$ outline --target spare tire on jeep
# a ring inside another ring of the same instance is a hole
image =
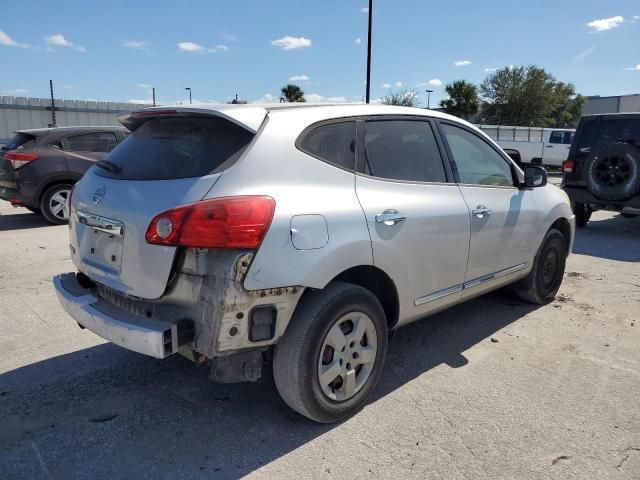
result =
[[[640,192],[640,147],[626,142],[613,142],[599,148],[587,166],[586,178],[588,189],[594,196],[604,200],[625,200]]]

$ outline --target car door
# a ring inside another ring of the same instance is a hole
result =
[[[405,323],[441,308],[459,299],[466,268],[469,238],[469,211],[441,155],[442,145],[434,134],[436,125],[424,117],[397,117],[381,116],[358,121],[358,171],[356,175],[356,192],[365,215],[371,239],[374,264],[390,275],[396,286],[400,300],[400,323]]]
[[[548,141],[545,142],[545,147],[543,155],[543,164],[551,166],[561,166],[563,162],[567,159],[573,136],[573,132],[570,132],[558,130],[550,131]]]
[[[534,239],[539,237],[537,227],[539,219],[534,197],[530,190],[520,189],[516,184],[517,180],[511,162],[480,134],[464,126],[442,121],[440,125],[454,169],[454,174],[470,214],[470,232],[469,255],[464,284],[463,297],[477,294],[500,283],[523,274],[530,268],[536,249]]]
[[[118,143],[115,132],[111,131],[98,131],[94,132],[83,133],[69,136],[64,139],[65,155],[68,167],[70,172],[82,175],[97,161],[103,159]]]

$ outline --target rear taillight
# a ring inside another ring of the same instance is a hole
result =
[[[571,173],[571,174],[575,172],[575,164],[573,160],[568,159],[563,162],[563,172],[566,173]]]
[[[3,158],[12,162],[13,168],[16,169],[30,162],[38,159],[39,155],[32,153],[24,153],[13,150],[6,153]]]
[[[147,230],[145,237],[147,242],[152,244],[198,248],[229,248],[254,249],[260,245],[271,223],[275,209],[275,200],[267,196],[237,196],[207,200],[169,210],[154,217]]]

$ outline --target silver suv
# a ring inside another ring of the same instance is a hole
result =
[[[166,107],[133,112],[120,120],[133,133],[76,184],[70,204],[70,250],[77,271],[54,278],[57,294],[65,310],[83,327],[127,349],[160,358],[179,353],[199,364],[209,364],[212,379],[226,383],[259,379],[264,361],[272,359],[275,384],[284,401],[299,413],[319,422],[338,422],[362,406],[378,381],[384,362],[390,330],[510,283],[521,298],[539,304],[552,301],[560,285],[574,234],[574,217],[565,193],[548,183],[541,167],[518,168],[491,139],[471,125],[456,118],[427,110],[377,105],[282,105],[269,107],[228,105],[216,107]]]

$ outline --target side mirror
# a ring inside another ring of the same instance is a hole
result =
[[[547,174],[546,170],[542,167],[538,166],[525,166],[524,171],[524,175],[525,179],[524,186],[529,188],[538,187],[544,187],[547,183]]]

